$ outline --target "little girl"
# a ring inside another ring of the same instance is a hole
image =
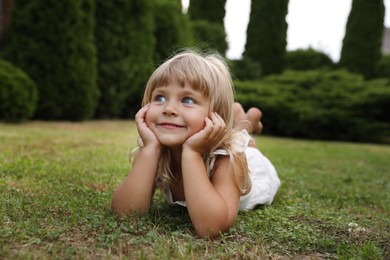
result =
[[[255,146],[254,141],[245,129],[261,132],[260,113],[256,116],[256,111],[246,114],[240,105],[235,103],[231,77],[226,64],[222,57],[216,54],[204,55],[189,51],[185,51],[174,56],[157,68],[148,81],[144,95],[143,106],[134,117],[139,134],[138,142],[139,146],[134,155],[132,169],[123,182],[112,195],[112,211],[119,215],[144,214],[148,211],[156,188],[160,188],[170,203],[175,203],[187,207],[191,221],[199,237],[214,237],[227,230],[234,224],[238,210],[249,210],[260,204],[271,204],[280,185],[280,181],[272,164]],[[233,112],[237,121],[233,129]]]

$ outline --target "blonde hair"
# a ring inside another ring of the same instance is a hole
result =
[[[225,122],[227,129],[225,136],[211,150],[209,154],[205,155],[204,161],[206,161],[208,156],[217,149],[225,149],[229,154],[231,168],[234,162],[239,162],[239,166],[246,174],[247,170],[246,160],[244,154],[234,154],[231,148],[230,142],[234,134],[233,125],[233,115],[234,91],[231,76],[226,61],[217,53],[200,53],[190,50],[186,50],[173,56],[158,67],[151,76],[148,81],[146,86],[142,103],[143,106],[151,102],[152,92],[158,87],[174,82],[176,82],[183,86],[187,83],[194,89],[201,92],[204,96],[210,100],[210,112],[215,112],[219,114]],[[164,147],[163,152],[158,165],[158,172],[156,178],[156,185],[162,188],[166,188],[174,179],[172,172],[170,168],[171,162],[171,155],[168,148]]]

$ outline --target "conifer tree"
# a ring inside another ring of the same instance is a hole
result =
[[[217,50],[223,55],[225,55],[228,48],[228,45],[226,39],[226,32],[224,26],[225,8],[226,0],[215,0],[211,1],[207,0],[191,0],[188,10],[188,13],[193,25],[194,37],[196,44],[202,48],[213,49]]]
[[[97,81],[101,94],[99,105],[96,111],[96,116],[102,118],[110,118],[123,116],[128,118],[130,111],[135,110],[140,104],[144,85],[149,75],[153,69],[153,58],[154,44],[153,27],[152,4],[152,0],[95,0],[96,4],[96,13],[95,42],[98,52],[98,76]]]
[[[54,0],[14,0],[11,12],[10,24],[3,38],[1,56],[26,72],[37,85],[39,96],[36,113],[36,117],[42,119],[84,120],[92,116],[96,106],[99,93],[96,84],[96,51],[93,38],[95,4],[93,0],[58,1]]]
[[[190,3],[188,10],[189,15],[192,20],[206,20],[209,22],[218,24],[224,26],[225,9],[226,1],[228,0],[211,0],[213,1],[205,0],[191,0]]]
[[[156,65],[160,64],[161,62],[165,60],[176,51],[186,47],[190,47],[193,43],[193,34],[188,15],[182,12],[181,0],[155,0],[154,13],[154,35],[156,42],[154,56]]]
[[[251,6],[250,19],[247,30],[247,39],[245,47],[244,58],[248,58],[261,64],[261,70],[263,75],[274,74],[280,73],[283,69],[283,62],[286,51],[287,39],[286,41],[287,29],[286,17],[288,8],[288,0],[251,0]]]
[[[385,9],[383,0],[353,0],[351,9],[346,26],[346,30],[343,42],[340,58],[339,65],[346,68],[351,71],[359,73],[363,75],[367,78],[372,78],[375,73],[375,66],[381,58],[381,47],[384,29],[384,19]]]

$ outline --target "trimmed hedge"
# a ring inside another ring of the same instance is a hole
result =
[[[286,53],[285,58],[285,70],[311,70],[318,69],[331,68],[335,66],[335,65],[329,56],[324,53],[311,48],[306,49],[299,49],[294,51],[290,51]]]
[[[376,65],[375,70],[375,77],[380,78],[390,78],[390,55],[383,55]]]
[[[0,121],[11,122],[20,122],[30,118],[35,113],[37,98],[37,88],[34,82],[30,78],[30,77],[21,70],[4,60],[0,60]]]
[[[264,133],[269,134],[290,137],[330,140],[336,140],[370,142],[389,142],[390,130],[390,120],[385,111],[390,111],[390,84],[388,80],[365,81],[361,76],[342,70],[318,70],[304,72],[288,71],[278,76],[271,76],[259,82],[235,82],[237,99],[246,108],[253,106],[259,107],[263,112]]]
[[[238,80],[259,80],[261,77],[261,65],[257,62],[254,61],[249,58],[243,58],[240,60],[231,60],[230,62],[232,73],[233,78],[234,78]]]

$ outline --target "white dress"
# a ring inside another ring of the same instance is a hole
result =
[[[250,135],[244,129],[243,131],[238,132],[232,142],[232,149],[236,151],[245,153],[248,165],[249,175],[251,182],[251,190],[240,198],[239,210],[250,210],[258,205],[271,204],[281,184],[280,180],[274,167],[270,161],[256,148],[247,146],[251,139]],[[228,155],[227,150],[216,150],[212,155],[210,155],[206,163],[209,176],[210,177],[210,173],[213,168],[217,156],[224,156]],[[172,194],[169,188],[164,190],[164,192],[169,203],[176,204],[183,206],[187,206],[185,201],[173,201]]]

